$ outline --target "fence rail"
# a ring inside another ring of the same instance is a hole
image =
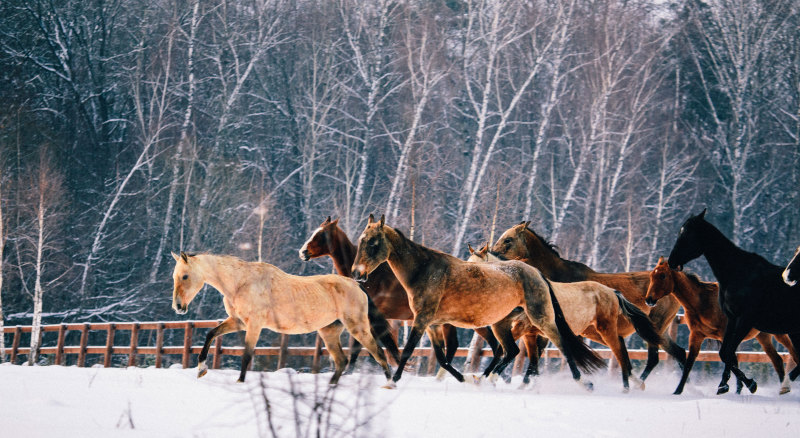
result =
[[[104,368],[112,365],[112,355],[128,355],[127,366],[136,366],[138,356],[154,356],[157,369],[163,366],[163,355],[180,355],[182,367],[187,368],[191,365],[191,356],[199,354],[203,345],[193,345],[192,340],[195,329],[209,329],[219,324],[221,320],[196,320],[192,321],[172,321],[105,323],[79,323],[43,325],[40,337],[46,332],[58,332],[56,346],[41,347],[38,354],[55,355],[54,364],[65,365],[66,355],[77,355],[76,365],[82,367],[86,365],[86,358],[88,354],[102,355]],[[328,354],[318,335],[314,346],[289,346],[289,337],[282,334],[279,346],[259,347],[255,349],[255,356],[278,356],[277,367],[283,368],[289,356],[312,356],[312,372],[320,371],[320,357]],[[19,346],[23,334],[32,332],[32,326],[9,326],[4,328],[5,334],[13,336],[10,351],[10,363],[16,363],[20,355],[30,355],[30,347]],[[209,352],[213,357],[211,368],[220,368],[222,355],[241,356],[244,350],[242,346],[223,346],[222,336],[216,338]],[[737,352],[739,362],[768,362],[769,360],[763,352]],[[418,347],[413,356],[429,358],[427,367],[428,373],[434,372],[435,362],[432,347]],[[164,345],[165,330],[183,330],[183,343],[179,345]],[[156,346],[139,346],[140,333],[144,330],[156,330]],[[105,345],[88,345],[90,332],[106,332]],[[719,361],[718,351],[700,351],[697,361]],[[631,360],[647,360],[647,349],[628,349]],[[122,331],[130,331],[130,341],[127,345],[114,345],[115,336]],[[67,331],[80,331],[79,345],[65,345]],[[560,350],[550,347],[542,355],[547,358],[561,358]],[[613,357],[608,348],[595,348],[599,355],[607,360]],[[513,367],[516,373],[522,370],[524,357],[521,353]],[[683,323],[683,316],[678,316],[671,329],[673,338],[677,332],[677,325]],[[491,355],[491,349],[479,347],[478,356]],[[459,348],[455,355],[460,357],[467,356],[469,348]],[[789,358],[788,353],[780,352],[784,362]],[[659,355],[662,360],[667,358],[666,352],[660,351]],[[524,350],[524,343],[519,346]]]

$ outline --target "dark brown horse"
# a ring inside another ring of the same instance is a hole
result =
[[[564,354],[575,379],[580,381],[579,367],[588,370],[605,366],[604,362],[574,334],[567,323],[550,284],[537,270],[523,263],[512,261],[493,263],[470,263],[412,242],[396,230],[384,224],[384,218],[377,222],[370,215],[368,223],[360,238],[352,272],[354,278],[362,280],[386,261],[407,292],[414,319],[412,330],[392,382],[401,378],[404,367],[424,332],[432,325],[448,323],[460,327],[473,329],[489,325],[503,347],[504,355],[494,372],[499,375],[519,351],[512,336],[508,316],[517,306],[522,306],[531,323],[544,333]],[[445,360],[441,343],[432,338],[435,355],[441,366],[463,382],[464,377]]]
[[[667,297],[652,308],[646,305],[645,298],[649,281],[649,271],[620,273],[598,273],[582,263],[571,261],[561,258],[555,247],[528,227],[530,222],[522,222],[503,233],[489,252],[503,258],[523,261],[539,269],[546,278],[557,282],[595,281],[621,292],[626,299],[648,315],[657,331],[661,336],[659,344],[683,366],[687,353],[664,333],[674,319],[680,306],[675,297]],[[648,360],[640,378],[644,381],[658,362],[658,345],[648,342]],[[636,330],[628,319],[620,319],[619,335],[625,337],[630,335]]]
[[[727,323],[727,318],[719,304],[719,287],[718,283],[702,282],[696,275],[670,269],[666,259],[662,256],[650,275],[650,283],[646,298],[647,304],[652,306],[671,292],[684,308],[686,320],[690,331],[689,340],[689,352],[680,382],[674,394],[681,394],[704,339],[709,338],[722,341]],[[772,363],[782,384],[780,393],[784,394],[790,392],[790,380],[785,378],[784,363],[772,343],[772,335],[753,329],[744,340],[755,338],[760,344]],[[795,361],[799,363],[797,354],[788,335],[775,335],[776,340],[787,347]],[[730,376],[730,370],[726,368],[717,394],[726,393],[729,389],[727,382]],[[741,392],[742,382],[737,379],[737,393]]]
[[[395,342],[388,330],[388,325],[384,327],[376,313],[380,313],[385,318],[397,320],[413,320],[413,313],[409,305],[406,292],[387,264],[383,263],[370,274],[368,279],[360,285],[374,304],[370,309],[370,321],[376,320],[372,327],[379,333],[375,338],[380,339],[395,360],[399,362],[399,353]],[[336,271],[341,275],[349,277],[357,249],[351,242],[344,231],[338,227],[338,219],[332,221],[330,215],[312,235],[299,251],[300,258],[305,261],[328,255],[332,260]],[[444,338],[447,363],[451,362],[458,348],[457,330],[451,325],[444,323],[441,327],[441,334],[435,332],[435,336]],[[486,327],[476,328],[477,333],[485,339],[495,353],[495,357],[487,369],[493,368],[500,361],[499,344],[491,331]],[[353,339],[348,370],[351,371],[362,348],[361,344]]]

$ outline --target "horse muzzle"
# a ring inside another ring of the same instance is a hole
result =
[[[793,287],[797,284],[797,279],[795,274],[794,276],[794,272],[790,269],[788,268],[783,271],[782,276],[783,281],[784,281],[788,286]]]
[[[358,265],[353,267],[351,277],[358,282],[364,282],[367,280],[368,276],[366,269],[363,265]]]
[[[311,257],[309,255],[308,250],[304,250],[302,248],[299,252],[299,258],[303,261],[309,261]]]
[[[657,300],[650,297],[645,298],[645,302],[649,307],[653,307],[657,304]]]
[[[179,304],[175,302],[174,301],[172,307],[177,314],[182,315],[186,314],[188,311],[188,304]]]

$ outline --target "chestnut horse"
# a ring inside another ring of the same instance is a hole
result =
[[[553,290],[561,304],[566,319],[572,331],[610,348],[621,367],[624,391],[628,391],[631,364],[624,341],[617,333],[620,318],[624,317],[630,320],[639,335],[650,342],[658,342],[659,336],[646,315],[622,296],[619,292],[594,281],[566,283],[551,282]],[[542,333],[528,319],[524,314],[518,314],[513,316],[512,333],[515,339],[523,337],[528,353],[529,365],[522,384],[527,385],[531,375],[536,372],[539,354],[536,338]],[[477,252],[470,247],[471,256],[467,261],[480,262],[497,262],[499,258],[488,253],[488,244]],[[644,383],[639,381],[639,388],[644,389]]]
[[[448,323],[459,327],[473,329],[489,325],[503,347],[504,355],[500,363],[492,372],[500,374],[519,351],[515,343],[506,317],[518,306],[522,306],[527,316],[564,354],[575,379],[580,382],[579,366],[586,371],[605,366],[604,362],[571,331],[549,282],[535,269],[523,263],[512,261],[487,264],[466,262],[446,254],[414,243],[398,231],[384,224],[384,216],[377,222],[371,214],[368,223],[360,238],[352,272],[353,277],[362,281],[381,264],[386,261],[407,292],[414,319],[411,333],[391,383],[397,382],[401,378],[404,366],[425,331],[432,325]],[[463,383],[464,377],[445,360],[440,341],[431,336],[434,351],[439,364]]]
[[[790,286],[795,286],[800,278],[800,247],[799,245],[795,252],[793,258],[791,259],[782,273],[782,277],[785,283]]]
[[[318,331],[334,362],[335,370],[329,384],[336,385],[347,361],[340,343],[340,336],[344,328],[364,345],[383,369],[387,379],[392,375],[383,352],[377,345],[371,334],[367,306],[367,298],[356,282],[338,275],[292,276],[267,263],[247,262],[235,257],[206,254],[191,255],[181,252],[179,256],[172,252],[176,262],[173,274],[174,287],[172,308],[179,314],[185,314],[189,304],[206,283],[217,289],[224,296],[223,301],[228,318],[209,331],[198,359],[198,379],[207,373],[206,359],[211,342],[218,336],[231,332],[245,330],[245,349],[238,381],[243,382],[262,328],[285,334],[299,334]]]
[[[370,307],[370,319],[373,324],[373,328],[381,334],[379,338],[387,348],[395,360],[399,362],[399,354],[396,343],[389,332],[389,328],[380,323],[376,324],[375,320],[386,318],[400,320],[412,320],[413,316],[405,290],[392,272],[388,265],[384,263],[374,270],[365,282],[361,283],[362,288],[375,304]],[[304,261],[328,255],[332,260],[336,271],[341,275],[350,277],[350,271],[357,249],[351,242],[343,230],[338,227],[338,219],[332,221],[329,215],[327,218],[299,250],[299,257]],[[441,336],[445,339],[446,361],[451,362],[458,348],[457,330],[451,325],[444,323],[441,327]],[[489,367],[493,368],[500,359],[498,342],[490,330],[486,327],[475,329],[487,342],[495,353],[495,357]],[[352,369],[361,350],[361,345],[354,340],[351,351],[348,371]],[[441,373],[445,369],[440,369],[439,378],[444,377]],[[377,313],[382,314],[379,319]],[[437,331],[436,336],[440,336]]]
[[[677,360],[682,368],[687,352],[664,333],[674,319],[680,306],[676,299],[670,296],[662,300],[653,308],[647,306],[644,300],[649,282],[649,271],[620,273],[599,273],[581,263],[563,259],[552,244],[548,242],[528,227],[530,222],[523,222],[504,231],[489,252],[507,259],[521,260],[539,269],[546,278],[558,282],[595,281],[621,292],[624,297],[647,315],[660,335],[659,343],[648,342],[648,359],[640,378],[643,382],[658,362],[658,344]],[[636,330],[627,319],[621,318],[618,330],[620,336],[627,337]]]
[[[684,308],[686,320],[690,331],[689,338],[689,351],[680,382],[674,393],[681,394],[704,339],[709,338],[722,341],[727,319],[719,304],[719,287],[717,283],[702,282],[696,275],[674,270],[670,268],[665,258],[661,257],[650,275],[650,283],[645,301],[652,307],[660,299],[672,293]],[[771,361],[782,384],[779,394],[784,394],[790,392],[790,381],[785,379],[784,364],[772,343],[772,335],[753,329],[746,335],[745,340],[756,338]],[[793,345],[787,335],[775,335],[776,340],[786,346],[795,361],[800,363]],[[728,393],[729,387],[727,383],[730,376],[730,370],[726,368],[716,394]],[[741,392],[742,382],[737,379],[737,393]]]
[[[706,210],[688,218],[683,224],[668,259],[669,267],[681,269],[689,261],[704,255],[720,286],[720,305],[728,320],[719,354],[721,359],[752,393],[758,388],[756,382],[748,378],[738,367],[736,352],[737,347],[753,328],[772,334],[788,334],[793,344],[800,344],[800,287],[787,285],[780,279],[782,268],[769,262],[760,255],[741,249],[725,237],[722,232],[704,218]],[[796,366],[788,375],[792,381],[800,375],[800,366]]]

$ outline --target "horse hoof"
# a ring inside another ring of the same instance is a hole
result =
[[[498,375],[500,374],[492,373],[488,376],[487,380],[494,385],[500,376]]]
[[[644,391],[646,387],[645,382],[633,376],[632,375],[632,379],[634,387],[640,390]]]
[[[630,392],[630,388],[628,387],[623,387],[622,393],[626,394]]]
[[[396,382],[390,380],[385,384],[381,387],[384,389],[396,389],[397,387]]]
[[[476,375],[473,374],[468,376],[472,378],[468,380],[470,381],[470,382],[476,385],[481,385],[483,381],[483,376],[481,375]]]
[[[751,383],[747,385],[747,387],[751,394],[756,392],[757,388],[757,384],[756,381],[752,380]]]
[[[582,384],[585,390],[592,392],[594,388],[592,382],[583,382]]]
[[[788,393],[790,392],[790,388],[786,387],[781,387],[779,393],[779,395],[783,395]]]
[[[236,383],[244,383],[244,379],[240,379],[242,378],[238,379],[237,379]]]
[[[207,374],[208,367],[207,366],[205,363],[202,363],[198,365],[198,372],[197,377],[198,379],[202,377]]]
[[[529,387],[529,383],[524,382],[520,384],[517,389],[520,390],[525,390]]]
[[[443,368],[439,368],[439,369],[436,376],[436,380],[438,381],[442,381],[445,377],[447,375],[447,371]]]
[[[719,395],[727,393],[729,390],[729,385],[725,384],[720,386],[719,386],[716,394]]]

